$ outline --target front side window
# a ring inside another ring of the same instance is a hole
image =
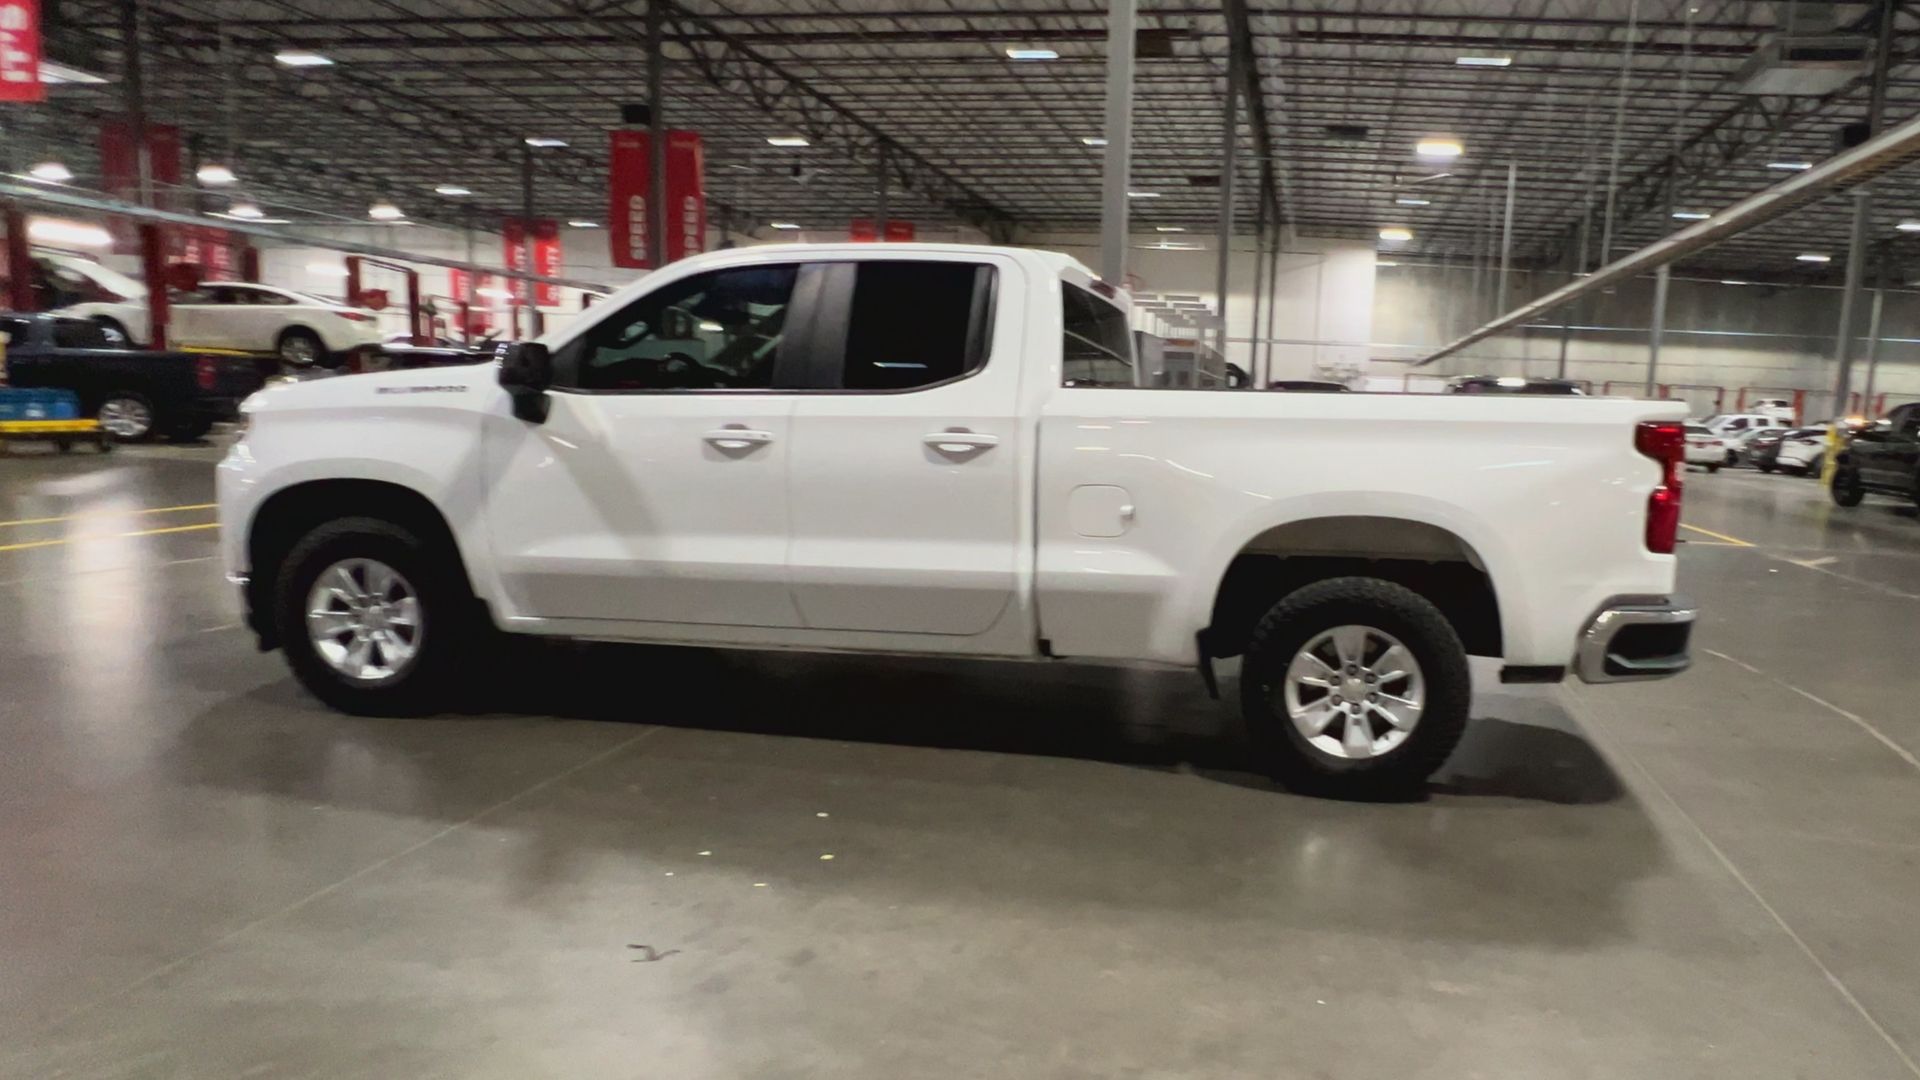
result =
[[[73,319],[58,319],[53,324],[53,336],[56,347],[67,349],[108,349],[112,347],[103,327],[89,320]]]
[[[1125,314],[1121,309],[1090,292],[1069,283],[1063,283],[1063,385],[1071,387],[1132,387],[1136,385],[1132,335]]]
[[[773,386],[774,369],[799,268],[795,264],[740,267],[711,271],[671,283],[636,300],[625,309],[599,323],[569,345],[575,387],[588,390],[675,390],[764,389]]]
[[[849,390],[905,390],[940,383],[968,374],[984,363],[993,277],[992,267],[970,263],[926,261],[919,262],[863,261],[856,263],[841,386]]]

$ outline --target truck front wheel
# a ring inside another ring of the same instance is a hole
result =
[[[463,643],[477,634],[475,605],[465,581],[449,567],[452,560],[405,527],[377,518],[355,517],[320,524],[299,541],[281,564],[272,602],[278,633],[295,676],[320,700],[343,711],[364,715],[405,715],[430,711],[442,705]]]
[[[1342,577],[1312,583],[1284,597],[1258,622],[1244,656],[1241,680],[1242,710],[1251,736],[1272,776],[1293,790],[1345,798],[1392,798],[1415,790],[1442,765],[1463,734],[1472,690],[1465,648],[1440,609],[1407,587],[1373,578]]]

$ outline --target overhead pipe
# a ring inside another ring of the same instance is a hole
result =
[[[1539,318],[1566,303],[1706,249],[1754,227],[1776,219],[1818,199],[1850,188],[1920,158],[1920,116],[1915,117],[1840,154],[1744,199],[1721,212],[1675,232],[1602,267],[1587,276],[1499,316],[1415,362],[1416,366],[1429,364],[1494,335]]]

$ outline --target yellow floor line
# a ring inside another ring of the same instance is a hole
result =
[[[1738,547],[1755,547],[1753,543],[1728,535],[1683,522],[1680,527],[1700,534],[1705,535]]]
[[[141,509],[92,511],[69,515],[0,521],[0,527],[26,526],[59,523],[68,521],[107,517],[157,514],[214,509],[217,504],[205,503]]]
[[[216,529],[220,528],[217,522],[205,523],[117,533],[93,534],[0,545],[0,552],[15,551],[63,545],[85,541],[136,537]]]

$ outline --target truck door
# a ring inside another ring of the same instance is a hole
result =
[[[503,583],[516,613],[556,619],[746,627],[800,626],[787,581],[792,396],[782,373],[797,364],[790,327],[803,325],[819,268],[786,263],[723,268],[672,280],[597,323],[556,352],[550,415],[543,425],[503,416],[489,417],[487,516]]]
[[[1030,556],[1020,521],[1030,504],[1031,434],[1018,422],[1022,330],[1027,282],[1014,261],[957,253],[949,259],[919,254],[911,261],[876,258],[835,264],[819,331],[812,387],[795,405],[791,479],[793,533],[789,560],[795,599],[808,628],[943,635],[983,635],[1015,609],[1019,569]]]
[[[1920,406],[1907,405],[1896,411],[1890,418],[1891,422],[1884,441],[1877,449],[1875,465],[1884,471],[1877,481],[1893,489],[1913,491],[1920,472]]]

